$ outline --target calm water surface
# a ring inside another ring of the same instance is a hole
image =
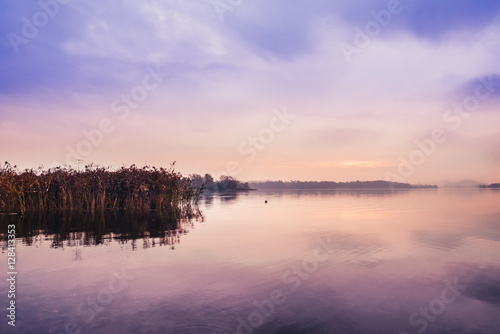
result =
[[[401,191],[340,191],[252,192],[235,195],[214,195],[203,198],[199,206],[204,217],[170,227],[151,220],[145,224],[139,220],[130,230],[119,229],[120,224],[104,219],[84,228],[74,222],[63,228],[65,232],[62,236],[45,227],[27,233],[23,226],[31,224],[16,217],[3,218],[2,231],[6,230],[7,220],[15,220],[24,234],[17,239],[17,320],[15,329],[8,326],[4,314],[1,326],[3,333],[339,333],[379,333],[383,334],[418,333],[500,333],[500,192],[488,189],[439,190]],[[0,283],[2,305],[7,305],[7,283],[4,279]],[[7,268],[7,254],[4,248],[1,257],[3,268]],[[60,231],[62,222],[53,223],[55,231]]]

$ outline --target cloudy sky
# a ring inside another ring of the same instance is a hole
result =
[[[24,168],[89,162],[118,167],[124,164],[167,166],[175,160],[177,169],[184,173],[231,174],[241,179],[324,180],[338,181],[384,179],[418,183],[442,183],[469,179],[481,182],[500,181],[500,1],[459,0],[343,1],[313,0],[180,0],[152,1],[15,0],[0,3],[0,159]]]

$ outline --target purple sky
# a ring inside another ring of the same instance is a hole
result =
[[[332,180],[337,181],[379,179],[441,184],[454,181],[471,180],[487,183],[500,181],[500,1],[327,1],[253,0],[179,1],[46,1],[2,1],[0,10],[0,158],[22,168],[68,164],[77,165],[77,159],[118,167],[130,163],[168,166],[173,160],[182,173],[230,174],[244,180],[269,179]]]

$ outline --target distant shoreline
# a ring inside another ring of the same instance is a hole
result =
[[[312,190],[336,191],[347,191],[368,190],[376,190],[378,191],[382,190],[384,191],[411,190],[433,189],[431,190],[439,189],[441,188],[435,187],[437,188],[432,187],[433,188],[392,188],[394,189],[388,188],[271,188],[251,189],[254,190],[258,191],[271,190],[283,190],[285,191],[290,190],[294,191],[305,190],[309,191]]]
[[[485,189],[485,188],[488,189],[500,189],[500,183],[493,183],[489,185],[479,185],[478,188]]]
[[[323,181],[276,181],[248,182],[248,185],[252,188],[260,190],[319,190],[363,190],[378,189],[376,190],[385,189],[389,190],[406,189],[437,189],[438,185],[414,185],[406,183],[402,183],[378,180],[374,181],[357,181],[345,182]]]

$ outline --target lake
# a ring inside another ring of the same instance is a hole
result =
[[[125,218],[121,216],[92,218],[43,218],[2,216],[2,271],[7,272],[6,225],[16,223],[16,327],[8,326],[5,314],[1,328],[3,333],[302,333],[378,334],[437,333],[455,334],[500,333],[500,192],[492,189],[426,189],[422,190],[294,191],[261,191],[206,195],[200,200],[198,213],[178,220],[158,216]],[[7,306],[8,283],[4,278],[0,283],[2,307]]]

